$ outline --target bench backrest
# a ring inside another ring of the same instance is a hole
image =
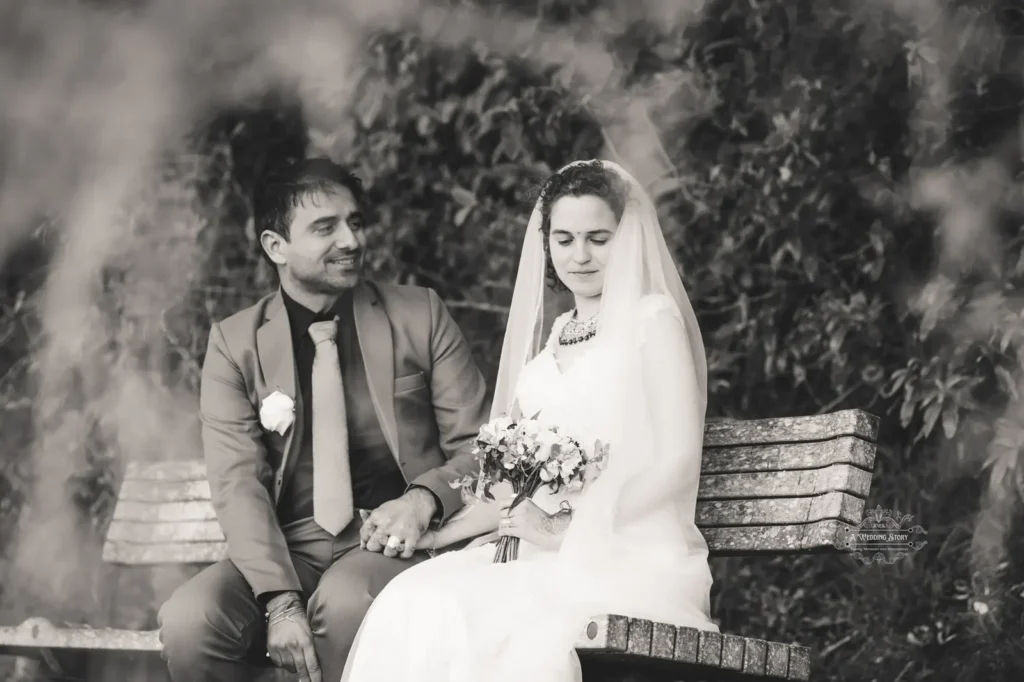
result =
[[[707,423],[696,519],[713,555],[834,551],[851,527],[861,522],[872,478],[878,418],[860,410],[848,410],[818,416]],[[152,463],[134,462],[127,467],[103,551],[104,561],[125,565],[160,564],[208,564],[227,557],[226,542],[211,503],[203,460]]]

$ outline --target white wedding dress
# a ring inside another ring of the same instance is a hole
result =
[[[573,645],[591,616],[608,613],[647,618],[716,631],[708,615],[711,577],[707,562],[707,547],[694,524],[692,501],[686,519],[666,519],[665,514],[679,514],[678,509],[667,505],[635,523],[637,533],[657,544],[660,538],[676,543],[660,556],[655,545],[633,557],[616,556],[614,575],[604,573],[598,564],[569,571],[557,561],[558,554],[521,541],[518,561],[494,565],[495,544],[440,555],[399,575],[380,594],[371,607],[356,638],[343,679],[348,682],[573,682],[582,679]],[[583,351],[569,367],[559,368],[552,342],[568,316],[558,318],[543,349],[525,365],[517,383],[516,396],[525,416],[540,412],[540,419],[555,424],[590,449],[597,438],[608,442],[602,428],[608,421],[606,398],[617,390],[602,370],[610,362],[599,345]],[[591,492],[592,480],[581,492],[553,494],[544,487],[533,500],[547,512],[556,512],[564,499],[575,507]],[[643,306],[638,323],[647,325],[666,307],[655,303]],[[666,569],[645,578],[645,560],[661,560]],[[673,585],[644,584],[661,582],[667,574]],[[625,456],[613,447],[609,457]],[[624,565],[631,576],[623,582]],[[664,528],[684,528],[678,533]]]

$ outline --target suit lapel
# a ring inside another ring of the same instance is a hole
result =
[[[257,350],[260,363],[267,384],[271,391],[280,391],[294,400],[295,420],[292,426],[285,434],[281,466],[275,477],[275,490],[279,495],[281,483],[289,471],[288,465],[294,461],[293,452],[300,441],[295,435],[303,429],[302,418],[303,413],[301,396],[296,389],[296,371],[291,331],[287,311],[280,290],[267,306],[264,323],[257,331]]]
[[[395,459],[401,464],[398,442],[394,400],[394,348],[390,321],[375,289],[366,282],[356,287],[353,293],[353,311],[358,341],[366,370],[371,398],[387,442]]]

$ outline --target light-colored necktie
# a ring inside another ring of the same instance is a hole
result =
[[[332,535],[336,535],[353,519],[354,509],[348,447],[347,419],[342,375],[336,338],[338,317],[330,321],[317,322],[310,325],[309,334],[315,345],[311,382],[312,411],[313,498],[315,522]]]

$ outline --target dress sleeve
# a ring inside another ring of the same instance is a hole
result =
[[[643,299],[638,315],[640,356],[638,367],[642,399],[626,425],[632,434],[627,440],[635,467],[635,476],[627,496],[628,504],[637,507],[637,512],[648,513],[668,504],[680,505],[694,513],[700,474],[706,399],[699,387],[694,360],[683,319],[669,297],[653,296]]]

